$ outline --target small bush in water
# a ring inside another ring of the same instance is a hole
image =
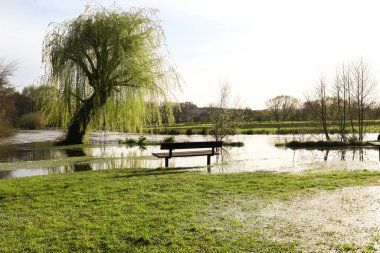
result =
[[[147,138],[144,136],[140,136],[137,141],[137,143],[140,147],[141,146],[147,145]]]
[[[167,136],[169,137],[164,137],[163,142],[164,143],[175,142],[176,141],[174,136]]]
[[[137,140],[132,138],[128,138],[124,141],[120,141],[121,144],[133,145],[137,145]]]

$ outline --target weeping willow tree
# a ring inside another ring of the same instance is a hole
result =
[[[141,129],[146,124],[161,124],[161,111],[166,111],[169,119],[173,119],[169,100],[172,89],[178,88],[178,79],[174,68],[170,63],[169,55],[165,45],[165,39],[163,30],[157,17],[157,11],[150,9],[132,9],[128,12],[115,8],[109,9],[89,7],[78,17],[60,24],[51,24],[43,44],[43,61],[47,74],[44,81],[47,88],[44,103],[44,112],[48,122],[62,125],[68,129],[64,144],[72,144],[83,143],[87,128],[134,131]]]

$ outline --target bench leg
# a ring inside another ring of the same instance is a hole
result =
[[[169,159],[167,156],[165,159],[165,166],[167,169],[168,165]]]
[[[209,155],[207,155],[207,166],[211,166],[210,165],[211,156]]]

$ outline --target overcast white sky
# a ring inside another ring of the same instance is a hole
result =
[[[179,101],[191,101],[201,106],[205,106],[215,101],[219,83],[227,79],[232,85],[233,94],[240,97],[242,105],[257,109],[264,108],[266,100],[277,95],[286,94],[302,98],[305,91],[313,86],[322,72],[328,75],[333,75],[336,67],[342,63],[362,57],[369,63],[376,78],[380,78],[380,2],[376,0],[235,0],[195,0],[189,1],[167,0],[117,0],[116,4],[127,10],[131,7],[147,7],[158,8],[173,60],[184,81],[182,94],[177,95]],[[0,0],[0,57],[10,61],[14,60],[18,62],[18,68],[11,80],[19,89],[36,81],[43,72],[41,65],[41,52],[43,38],[50,22],[61,22],[79,15],[88,1],[72,0]],[[97,0],[101,5],[108,6],[115,1]]]

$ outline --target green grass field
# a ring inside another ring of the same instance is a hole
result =
[[[240,203],[270,203],[274,201],[286,201],[301,196],[308,196],[319,190],[333,191],[342,187],[362,185],[378,185],[380,181],[380,172],[371,172],[367,171],[295,174],[262,172],[231,174],[208,174],[170,169],[124,169],[114,170],[83,172],[25,178],[0,180],[0,252],[296,252],[298,247],[306,242],[294,240],[280,242],[266,237],[263,228],[259,226],[247,227],[244,221],[235,216],[228,210],[240,207],[245,213],[256,212],[260,205],[254,204],[244,206]],[[359,248],[352,244],[336,245],[336,250],[342,252],[352,249],[361,251],[374,252],[372,246],[368,245]]]
[[[288,121],[282,122],[276,122],[272,121],[270,122],[246,122],[242,123],[240,128],[237,129],[237,133],[242,134],[309,134],[322,133],[322,129],[319,122],[311,121],[296,121],[292,122]],[[168,134],[172,135],[179,134],[208,134],[212,127],[212,124],[208,123],[196,123],[192,124],[177,124],[170,126],[165,126],[161,129],[153,128],[147,128],[143,130],[146,132],[151,132],[163,134]],[[371,120],[366,122],[366,132],[380,132],[380,120]],[[336,133],[339,131],[337,126],[332,123],[330,123],[329,131],[332,133]],[[348,126],[346,130],[351,130]]]

